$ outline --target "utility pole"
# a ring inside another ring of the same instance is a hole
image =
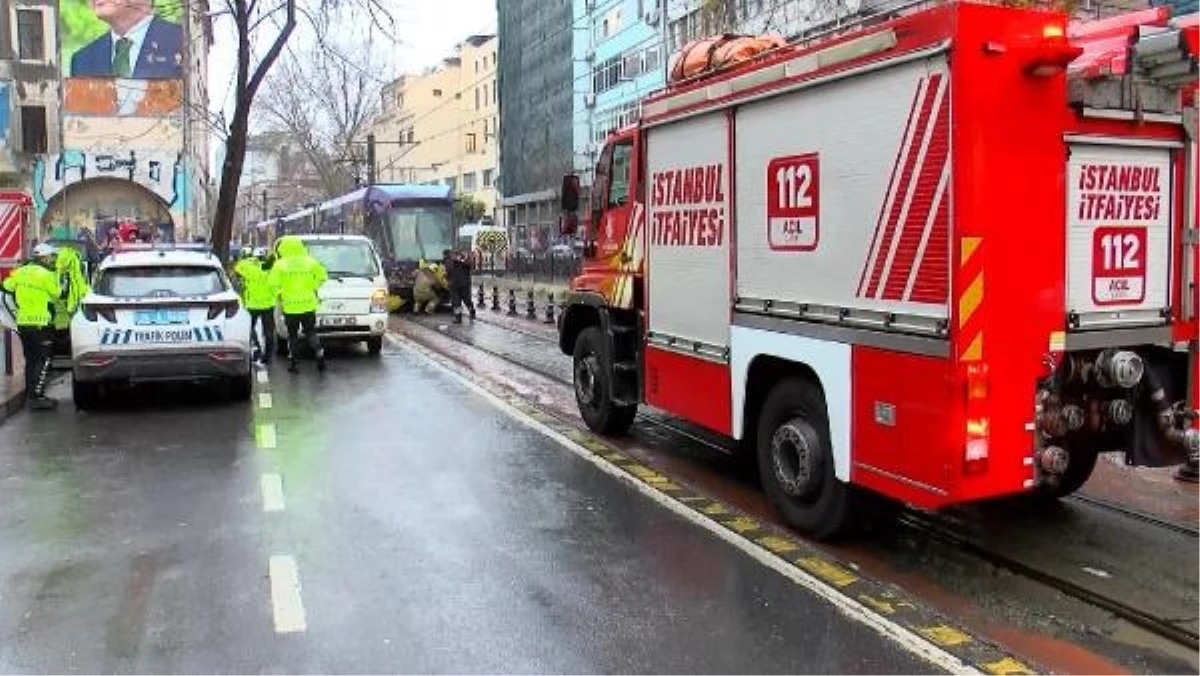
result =
[[[367,184],[372,186],[376,181],[376,143],[374,134],[367,134]]]

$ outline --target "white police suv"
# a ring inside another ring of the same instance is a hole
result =
[[[89,292],[71,322],[73,397],[78,408],[92,408],[113,385],[158,381],[225,381],[235,399],[249,400],[252,388],[250,317],[217,257],[205,247],[181,245],[128,245],[102,260]]]

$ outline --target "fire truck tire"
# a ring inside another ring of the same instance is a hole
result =
[[[620,405],[614,402],[612,396],[612,370],[604,356],[603,344],[604,336],[599,327],[590,327],[583,330],[576,339],[573,355],[573,382],[577,404],[582,417],[590,429],[601,434],[622,434],[631,426],[637,411],[637,405]]]
[[[806,379],[789,379],[777,384],[765,400],[758,420],[757,451],[759,470],[764,492],[788,524],[821,540],[830,539],[846,532],[852,521],[856,496],[853,488],[835,477],[825,401],[819,387]]]
[[[1057,499],[1071,495],[1085,485],[1094,470],[1099,455],[1095,452],[1088,450],[1079,451],[1072,447],[1068,447],[1069,460],[1066,470],[1056,485],[1043,484],[1038,487],[1037,491],[1041,498]]]

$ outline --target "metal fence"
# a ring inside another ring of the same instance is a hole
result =
[[[580,271],[582,257],[576,253],[556,252],[521,252],[510,255],[505,262],[505,269],[499,276],[524,281],[547,284],[565,284]]]

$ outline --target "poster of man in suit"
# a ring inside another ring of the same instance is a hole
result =
[[[64,63],[69,64],[68,77],[109,77],[133,79],[179,79],[183,77],[183,32],[179,17],[181,4],[173,0],[159,0],[159,4],[168,5],[156,7],[153,0],[62,0],[63,18]]]
[[[64,111],[70,114],[132,116],[158,116],[178,110],[181,105],[184,73],[184,31],[181,23],[184,0],[60,0],[61,29],[64,71]]]

